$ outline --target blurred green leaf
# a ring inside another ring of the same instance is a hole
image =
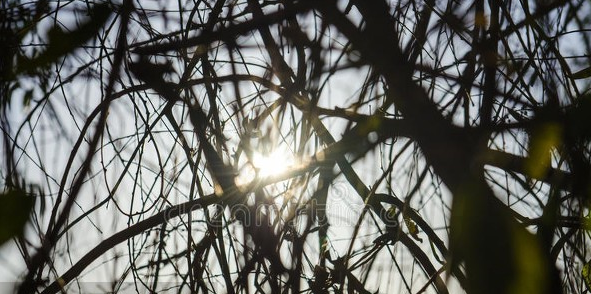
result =
[[[543,293],[547,286],[546,284],[551,278],[550,266],[544,258],[544,253],[538,239],[526,231],[514,226],[511,231],[511,235],[508,239],[512,241],[513,252],[509,252],[513,255],[515,275],[514,279],[510,286],[511,293]]]
[[[557,147],[562,143],[563,132],[561,126],[557,123],[544,123],[546,124],[541,124],[532,130],[532,134],[530,140],[529,155],[526,162],[526,169],[529,175],[534,178],[538,178],[543,177],[551,166],[551,153],[552,149]]]
[[[450,267],[452,271],[458,271],[463,265],[467,274],[466,293],[551,293],[545,290],[549,287],[552,278],[550,270],[552,265],[546,257],[538,238],[526,230],[526,228],[514,221],[509,211],[499,202],[489,194],[484,197],[478,197],[486,188],[486,182],[482,181],[478,184],[474,180],[468,182],[459,189],[453,200],[450,224],[451,228],[450,239]]]
[[[0,244],[2,244],[14,237],[21,235],[23,233],[23,229],[28,219],[34,203],[33,198],[21,190],[10,190],[0,195]]]
[[[586,287],[588,291],[591,291],[591,260],[585,264],[582,269],[582,276],[584,280]]]
[[[36,57],[32,59],[22,58],[18,64],[17,73],[31,71],[35,69],[45,67],[55,62],[61,57],[69,54],[95,36],[96,36],[100,29],[110,16],[112,9],[106,4],[100,4],[94,6],[89,12],[90,18],[79,26],[73,31],[68,32],[62,30],[59,26],[55,26],[50,29],[48,33],[48,45],[45,51],[41,53]]]

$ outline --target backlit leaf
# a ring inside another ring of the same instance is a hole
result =
[[[408,228],[410,235],[416,240],[422,242],[423,240],[418,236],[419,230],[416,224],[408,215],[409,214],[404,213],[403,216],[403,218],[407,228]]]

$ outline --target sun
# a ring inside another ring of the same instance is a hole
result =
[[[293,157],[290,153],[280,149],[277,149],[269,153],[264,154],[260,152],[256,151],[253,152],[249,162],[246,163],[240,170],[238,175],[235,180],[237,186],[246,186],[257,179],[269,177],[280,174],[288,170],[293,164]]]
[[[281,173],[285,171],[292,163],[285,152],[281,152],[279,149],[275,151],[266,155],[256,152],[253,155],[252,163],[258,171],[259,176],[266,177]]]

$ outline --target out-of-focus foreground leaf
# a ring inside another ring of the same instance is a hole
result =
[[[28,219],[34,203],[33,197],[29,196],[22,190],[14,189],[0,194],[0,245],[11,239],[13,237],[21,235],[24,227]]]
[[[566,110],[565,116],[566,132],[567,139],[571,141],[585,141],[591,139],[591,94],[585,94],[580,96],[574,105]]]
[[[581,273],[585,283],[586,287],[588,291],[591,291],[591,260],[585,264],[582,269],[582,271]]]
[[[50,29],[48,33],[48,41],[47,49],[41,53],[36,57],[32,59],[27,59],[23,58],[18,62],[17,73],[31,71],[38,68],[42,68],[56,62],[59,58],[72,52],[77,48],[85,43],[97,34],[99,30],[108,19],[112,11],[108,4],[100,4],[95,6],[87,12],[90,16],[88,20],[72,31],[63,31],[59,26],[55,26]]]
[[[450,249],[452,253],[452,269],[457,269],[460,262],[464,261],[468,280],[466,289],[468,293],[551,293],[547,291],[551,286],[551,265],[544,255],[543,249],[534,235],[530,234],[525,228],[514,222],[509,214],[496,199],[489,197],[477,197],[484,189],[484,181],[480,186],[469,183],[455,196],[451,218],[451,232]]]
[[[562,141],[562,129],[560,125],[556,123],[544,123],[546,124],[541,124],[532,129],[532,133],[530,141],[529,155],[526,161],[526,169],[529,175],[535,178],[543,177],[551,166],[551,152],[553,148],[559,147]]]

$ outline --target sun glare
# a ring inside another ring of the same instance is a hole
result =
[[[285,153],[278,150],[267,155],[256,153],[253,156],[252,162],[255,168],[258,169],[259,176],[266,177],[283,172],[291,165],[291,163],[286,153]]]
[[[287,170],[291,166],[293,165],[293,160],[289,153],[279,149],[267,154],[263,154],[255,151],[252,155],[251,162],[246,164],[241,169],[238,176],[236,178],[236,184],[239,186],[246,186],[257,178],[264,178],[279,174]]]

